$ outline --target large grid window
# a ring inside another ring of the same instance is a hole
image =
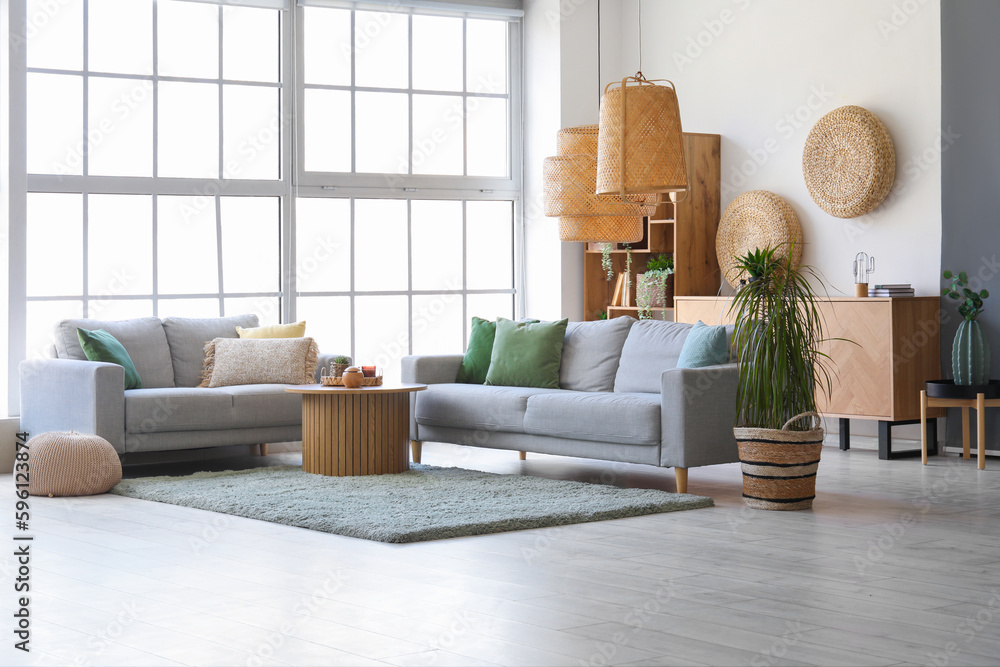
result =
[[[388,0],[370,0],[363,8],[334,0],[12,0],[10,35],[25,44],[9,63],[16,98],[9,102],[25,131],[12,137],[26,175],[23,205],[12,205],[11,225],[25,225],[11,264],[11,379],[15,388],[17,358],[43,355],[55,321],[72,316],[114,319],[147,316],[205,317],[253,312],[266,324],[303,318],[325,352],[343,353],[383,366],[390,378],[398,375],[398,360],[406,354],[462,351],[471,315],[513,317],[518,309],[520,174],[520,26],[516,10],[475,11],[478,0],[455,4],[427,2],[418,9]]]

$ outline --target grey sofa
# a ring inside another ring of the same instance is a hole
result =
[[[151,317],[117,321],[82,319],[63,320],[55,326],[55,357],[23,361],[19,366],[21,402],[20,428],[30,434],[68,430],[97,434],[108,440],[119,454],[232,445],[249,445],[301,440],[301,395],[284,392],[285,385],[261,384],[199,389],[205,342],[218,337],[237,337],[236,327],[258,327],[256,314],[230,317],[200,319]],[[116,364],[87,361],[77,338],[76,329],[105,329],[121,342],[132,359],[144,387],[124,391],[124,369]],[[317,371],[326,366],[332,355],[321,355]]]
[[[428,389],[412,396],[410,435],[414,461],[419,461],[423,440],[548,454],[674,467],[678,492],[687,492],[687,468],[739,461],[733,433],[738,373],[735,363],[692,369],[676,368],[682,346],[692,325],[622,317],[606,321],[569,323],[563,347],[559,389],[549,389],[461,384],[454,382],[464,355],[406,356],[402,362],[402,381],[428,384]]]

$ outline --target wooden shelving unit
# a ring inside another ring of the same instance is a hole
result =
[[[645,272],[646,264],[651,257],[662,253],[671,254],[675,262],[674,296],[705,296],[717,294],[721,278],[715,251],[715,239],[720,216],[720,134],[684,133],[684,146],[691,190],[682,201],[674,203],[663,197],[652,217],[644,220],[644,239],[632,245],[631,289],[628,305],[610,306],[618,274],[626,270],[626,248],[620,244],[612,251],[612,265],[616,277],[609,281],[601,265],[602,255],[600,244],[588,243],[585,250],[584,267],[584,315],[586,320],[596,320],[601,309],[607,311],[609,318],[627,315],[638,317],[638,308],[635,302],[636,274]],[[666,310],[667,319],[673,319],[673,303],[666,308],[654,309],[653,317],[661,318]]]

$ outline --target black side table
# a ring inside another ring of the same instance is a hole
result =
[[[974,408],[977,414],[977,464],[979,470],[985,470],[985,407],[1000,407],[1000,380],[992,380],[986,385],[955,385],[953,380],[936,380],[926,382],[926,389],[921,391],[921,424],[926,423],[926,412],[928,407],[960,407],[962,411],[963,459],[970,459],[970,444],[969,409]],[[927,465],[927,441],[925,430],[922,440],[922,464]]]

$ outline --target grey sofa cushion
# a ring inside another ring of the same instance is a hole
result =
[[[559,383],[561,388],[578,391],[609,392],[613,390],[621,352],[629,331],[636,320],[630,317],[619,317],[604,321],[572,322],[568,324],[563,347]]]
[[[559,392],[563,390],[526,387],[515,387],[463,384],[456,383],[431,385],[416,395],[414,417],[418,424],[436,426],[483,429],[489,431],[523,432],[523,423],[529,397],[537,394]]]
[[[660,394],[645,394],[601,392],[564,392],[532,396],[528,399],[524,422],[524,432],[531,434],[603,442],[638,445],[659,445],[661,437],[660,419],[661,415]]]
[[[254,314],[215,318],[190,318],[168,317],[164,319],[162,325],[169,348],[169,355],[172,361],[175,386],[180,387],[195,387],[201,382],[205,344],[217,337],[237,338],[236,326],[248,328],[259,326],[258,316]]]
[[[632,326],[623,346],[621,358],[615,380],[614,391],[627,393],[636,392],[660,394],[661,376],[664,371],[675,368],[683,345],[692,326],[688,324],[650,320],[642,320]]]
[[[213,388],[183,388],[125,391],[125,418],[126,432],[131,434],[288,426],[295,426],[301,423],[301,395],[284,392],[286,385],[270,384],[260,384]]]
[[[55,342],[58,358],[65,359],[87,360],[78,340],[76,328],[91,330],[103,329],[116,338],[123,346],[128,353],[134,364],[144,387],[149,388],[175,387],[173,366],[171,362],[169,349],[161,321],[155,317],[108,321],[90,319],[68,319],[58,322],[55,327]]]

